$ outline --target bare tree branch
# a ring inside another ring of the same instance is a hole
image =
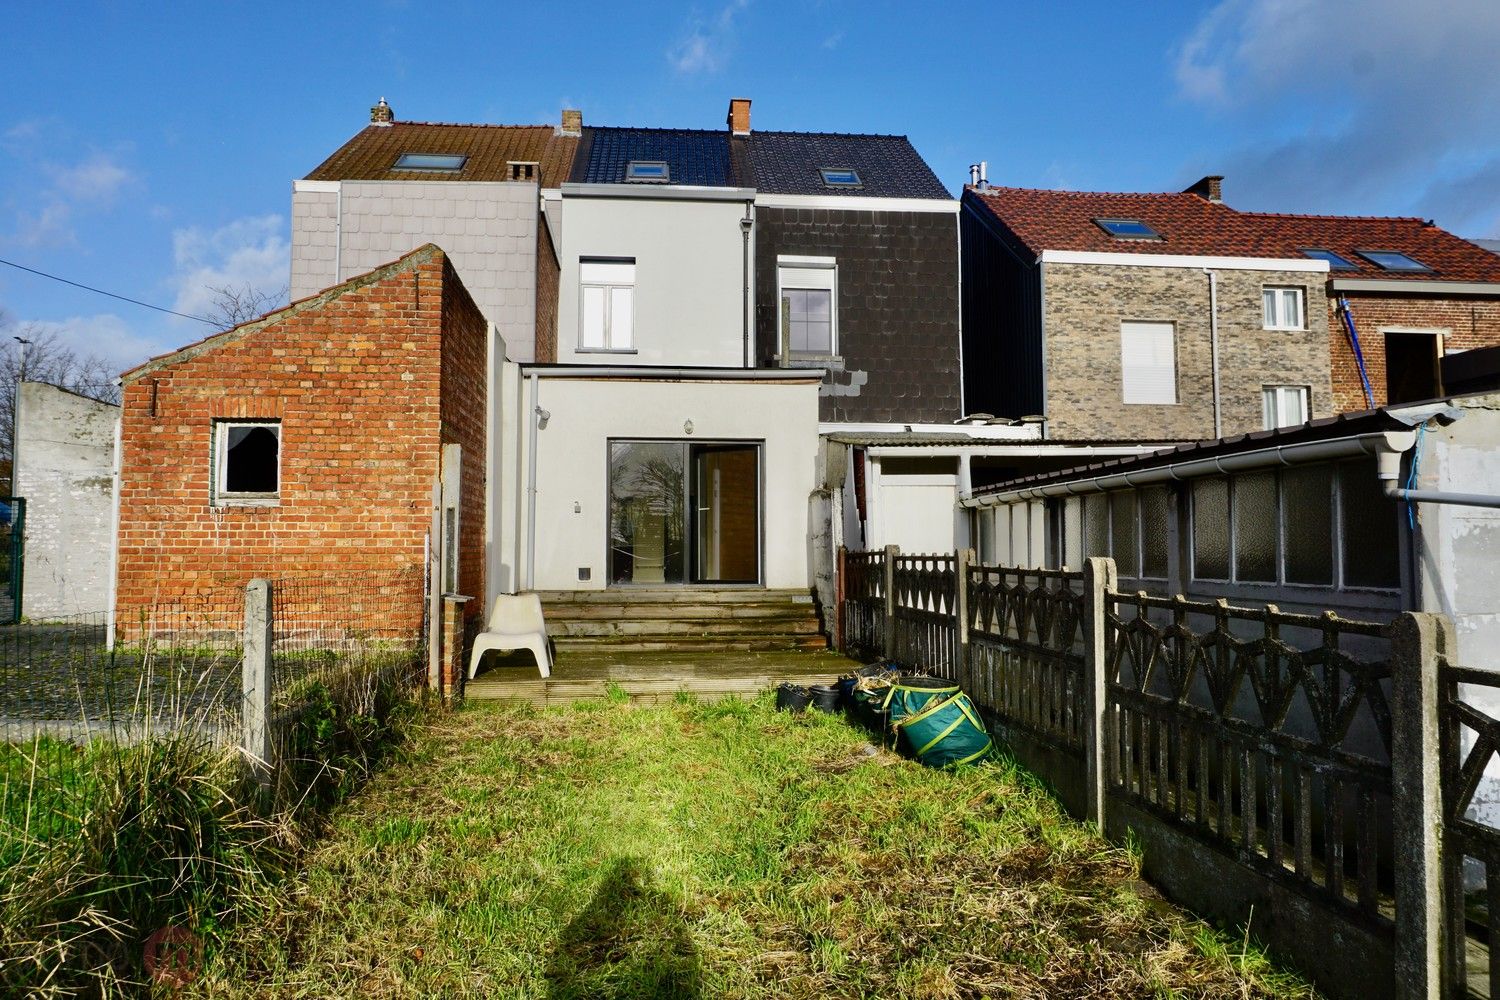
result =
[[[272,292],[266,292],[247,283],[241,286],[208,287],[214,298],[207,316],[220,330],[226,330],[245,322],[252,320],[285,304],[290,288],[285,285]]]

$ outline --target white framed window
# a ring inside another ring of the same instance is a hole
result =
[[[579,351],[630,352],[634,350],[633,331],[635,276],[635,261],[631,259],[585,259],[580,260],[580,325],[578,347]]]
[[[1309,389],[1305,386],[1279,385],[1263,386],[1263,427],[1267,430],[1303,424],[1308,420]]]
[[[778,256],[778,340],[775,354],[780,355],[782,344],[789,343],[791,355],[812,358],[834,357],[837,353],[837,266],[835,258]]]
[[[1125,321],[1121,326],[1122,391],[1124,404],[1175,404],[1177,400],[1175,377],[1175,328],[1172,322]]]
[[[260,506],[279,504],[280,482],[280,449],[281,425],[279,420],[221,420],[214,423],[213,502],[217,505],[233,505]]]
[[[1304,290],[1299,287],[1264,287],[1263,292],[1263,325],[1265,329],[1276,330],[1304,330]]]

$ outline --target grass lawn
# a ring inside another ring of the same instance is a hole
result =
[[[438,719],[397,762],[334,816],[332,828],[268,918],[234,932],[195,988],[203,996],[641,997],[1199,997],[1312,996],[1300,981],[1166,904],[1138,878],[1136,860],[1073,822],[1019,770],[1004,762],[945,774],[869,747],[866,734],[834,718],[776,714],[766,697],[757,702],[680,703],[646,708],[610,700],[542,711],[480,704]]]

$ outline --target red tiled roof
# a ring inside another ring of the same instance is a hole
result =
[[[367,125],[308,175],[307,180],[401,180],[510,181],[510,161],[539,163],[542,187],[556,187],[568,179],[579,138],[561,135],[551,126],[453,124],[397,121],[388,126]],[[469,157],[462,170],[454,173],[395,171],[390,168],[403,153],[460,154]]]
[[[1358,269],[1333,271],[1330,277],[1500,282],[1500,257],[1416,217],[1305,216],[1242,212],[1192,193],[1099,193],[993,187],[982,190],[965,189],[965,198],[984,206],[1034,255],[1046,250],[1307,259],[1302,248],[1327,248],[1354,263]],[[1423,272],[1395,272],[1382,269],[1359,256],[1357,250],[1394,250],[1407,254],[1431,269]],[[1159,240],[1121,239],[1111,236],[1095,222],[1100,218],[1141,219],[1163,238]]]

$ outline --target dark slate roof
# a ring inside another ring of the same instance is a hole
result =
[[[585,127],[570,179],[573,183],[624,183],[627,165],[632,161],[663,161],[669,165],[670,183],[674,185],[721,187],[750,187],[743,173],[743,153],[736,154],[730,147],[737,142],[725,131],[674,129],[599,127]]]
[[[574,183],[625,183],[626,165],[633,160],[668,162],[672,184],[719,187],[753,187],[762,192],[784,194],[947,199],[951,196],[905,136],[757,131],[746,137],[735,137],[723,130],[587,127],[584,132],[570,178]],[[831,188],[824,185],[819,170],[825,167],[854,168],[863,182],[860,188]]]
[[[510,161],[539,162],[541,187],[555,187],[568,177],[578,139],[559,134],[552,126],[522,126],[395,122],[388,126],[368,125],[306,176],[310,180],[508,181]],[[403,153],[461,154],[469,157],[462,170],[451,173],[396,171],[391,167]]]
[[[952,197],[906,136],[787,132],[754,132],[750,137],[750,159],[758,191],[783,194],[948,199]],[[823,184],[819,169],[827,167],[856,169],[863,185],[858,188],[829,188]]]

